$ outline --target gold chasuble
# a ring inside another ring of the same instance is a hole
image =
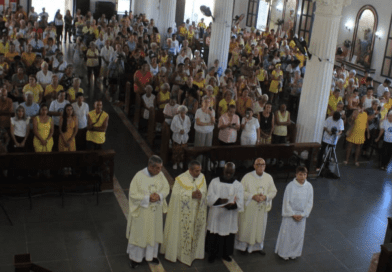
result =
[[[151,177],[147,169],[147,167],[136,174],[130,184],[129,197],[129,208],[128,221],[126,235],[129,244],[142,248],[146,248],[148,246],[155,246],[156,243],[163,243],[163,213],[167,213],[167,207],[166,198],[170,191],[169,183],[162,172],[156,175]],[[149,201],[149,196],[154,193],[159,194],[161,198],[159,202],[151,203]]]
[[[166,219],[164,234],[164,242],[161,247],[161,253],[164,254],[166,259],[173,262],[177,260],[190,266],[195,259],[204,259],[207,209],[206,199],[207,195],[207,187],[204,175],[200,174],[198,178],[194,179],[188,171],[187,171],[176,178],[172,193],[170,200],[168,212]],[[202,194],[202,199],[192,199],[192,193],[198,189]]]

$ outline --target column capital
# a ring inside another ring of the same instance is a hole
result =
[[[351,4],[351,0],[315,0],[316,4],[316,13],[319,14],[337,16],[341,16],[343,8]]]

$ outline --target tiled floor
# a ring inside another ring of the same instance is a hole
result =
[[[342,176],[340,180],[328,180],[324,179],[310,180],[314,188],[314,208],[307,222],[305,243],[302,257],[292,261],[284,261],[273,253],[280,225],[283,194],[286,183],[282,180],[275,180],[278,192],[269,215],[265,244],[266,256],[261,256],[257,253],[245,256],[235,253],[233,257],[243,271],[293,271],[330,271],[337,272],[341,271],[360,272],[367,271],[372,254],[378,252],[385,235],[387,217],[392,216],[391,207],[392,184],[390,174],[376,169],[376,163],[362,163],[360,169],[353,166],[341,166]],[[117,272],[131,271],[126,253],[127,241],[125,237],[126,220],[113,192],[100,193],[100,205],[96,206],[95,197],[90,194],[66,196],[65,208],[61,208],[61,199],[56,195],[39,196],[33,199],[33,209],[29,210],[28,200],[23,198],[0,199],[15,225],[11,227],[0,209],[0,272],[13,271],[13,254],[30,253],[34,262],[56,272],[91,272]],[[110,115],[110,120],[106,148],[113,148],[117,153],[115,161],[115,174],[126,195],[131,180],[135,173],[146,165],[147,157],[109,104],[105,102],[105,109]],[[160,256],[162,264],[166,271],[206,271],[219,272],[228,270],[220,260],[211,265],[205,260],[196,260],[191,267],[178,263],[170,263]],[[144,264],[135,271],[150,271],[148,264]],[[91,99],[98,91],[94,90],[89,92]],[[344,154],[338,153],[340,159]]]

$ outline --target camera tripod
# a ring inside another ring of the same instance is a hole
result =
[[[317,175],[317,177],[319,177],[322,171],[326,164],[326,163],[331,161],[331,159],[334,159],[336,163],[337,173],[337,175],[340,179],[340,174],[337,157],[336,154],[336,145],[328,145],[326,149],[325,150],[325,155],[323,161],[323,162]]]

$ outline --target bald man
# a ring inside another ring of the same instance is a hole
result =
[[[209,186],[207,196],[207,205],[210,207],[208,216],[207,225],[206,250],[209,256],[208,261],[212,264],[216,258],[221,258],[229,262],[233,259],[229,256],[233,254],[234,248],[235,235],[238,231],[238,212],[242,212],[244,204],[243,195],[243,187],[241,183],[234,178],[235,168],[235,164],[230,162],[225,165],[223,175],[212,180]]]
[[[239,230],[235,242],[235,249],[239,250],[244,254],[250,253],[257,251],[262,255],[266,254],[263,250],[264,240],[266,228],[268,212],[271,210],[273,198],[276,196],[277,192],[272,176],[265,172],[266,162],[261,158],[255,159],[254,166],[255,170],[245,175],[241,182],[244,189],[244,212],[239,214]]]

